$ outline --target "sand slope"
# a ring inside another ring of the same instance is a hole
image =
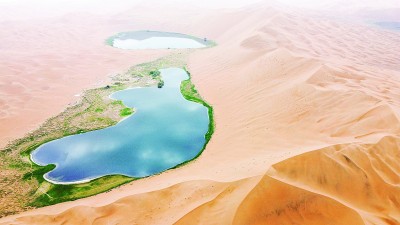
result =
[[[236,224],[395,224],[400,224],[400,121],[400,46],[400,34],[375,28],[324,20],[317,17],[297,12],[287,12],[275,7],[259,5],[251,8],[205,12],[199,11],[187,20],[179,20],[189,11],[168,18],[168,12],[160,12],[166,27],[189,33],[195,30],[217,40],[219,44],[216,48],[198,51],[191,56],[189,66],[193,79],[200,93],[214,108],[216,123],[216,132],[201,157],[183,168],[168,171],[160,175],[140,180],[100,195],[27,212],[22,214],[0,219],[1,224]],[[202,18],[213,22],[205,26]],[[120,21],[130,17],[121,14]],[[174,20],[179,21],[173,25],[167,25]]]

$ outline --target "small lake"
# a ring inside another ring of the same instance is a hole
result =
[[[163,88],[152,87],[128,89],[114,93],[111,97],[118,100],[122,100],[126,106],[135,108],[135,113],[131,116],[114,126],[100,130],[66,137],[52,141],[41,146],[31,154],[32,161],[40,165],[56,164],[56,168],[45,175],[46,179],[54,183],[76,183],[83,182],[107,175],[119,174],[134,177],[143,177],[159,173],[195,157],[202,149],[205,143],[205,135],[208,131],[209,117],[207,108],[200,104],[185,100],[180,91],[181,81],[188,79],[188,74],[182,69],[176,68],[160,69],[162,78],[165,83]]]
[[[120,33],[108,39],[108,43],[114,47],[122,49],[180,49],[203,48],[208,46],[212,43],[206,39],[202,39],[184,34],[154,31],[134,31],[132,32],[128,32]]]

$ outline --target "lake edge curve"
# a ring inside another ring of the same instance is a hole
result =
[[[94,179],[87,183],[62,185],[63,184],[53,184],[46,181],[43,177],[44,174],[53,169],[54,165],[48,165],[44,167],[35,164],[29,160],[30,153],[44,143],[67,136],[105,128],[99,127],[92,129],[88,129],[76,130],[76,132],[51,138],[52,130],[45,125],[50,121],[46,121],[41,127],[22,138],[14,141],[8,147],[4,152],[17,152],[20,156],[16,162],[15,166],[21,167],[21,172],[28,171],[22,174],[20,181],[24,183],[29,182],[28,189],[29,193],[35,193],[25,197],[25,207],[34,207],[36,208],[74,200],[91,196],[105,192],[137,179],[121,175],[107,175],[100,178]],[[137,88],[137,80],[125,82],[124,79],[131,76],[138,77],[147,77],[148,73],[152,70],[168,67],[173,67],[182,68],[190,75],[185,67],[188,55],[194,50],[180,50],[176,53],[170,54],[157,60],[133,66],[126,73],[117,75],[116,79],[112,79],[115,85],[108,90],[122,90],[133,86]],[[199,157],[204,150],[211,137],[214,127],[214,122],[212,122],[213,126],[208,129],[205,145],[198,155],[192,159],[184,162],[168,170],[182,166]],[[51,120],[66,116],[71,114],[71,108],[80,108],[74,105],[66,108],[63,112],[56,116],[49,119]],[[197,92],[193,96],[200,96],[197,101],[208,105],[208,114],[211,121],[214,121],[212,107],[205,102]],[[147,83],[142,86],[153,86],[157,84],[158,80],[152,80],[149,84]],[[88,91],[95,90],[100,90],[104,91],[104,87],[86,90]],[[80,99],[87,97],[85,92]],[[157,175],[160,173],[151,175],[152,176]],[[95,191],[86,191],[89,189]],[[184,98],[188,98],[187,94]]]
[[[203,128],[201,133],[198,133],[198,138],[202,137],[202,141],[196,147],[192,149],[193,153],[188,157],[179,162],[174,163],[169,165],[158,171],[151,172],[151,174],[147,174],[142,176],[137,176],[136,174],[124,171],[118,170],[110,171],[104,174],[100,173],[95,173],[91,175],[87,175],[83,176],[78,175],[79,178],[75,178],[74,180],[54,177],[53,173],[59,171],[63,171],[63,169],[59,170],[69,163],[64,162],[64,160],[60,161],[51,157],[46,160],[47,156],[45,156],[51,154],[62,155],[67,154],[73,156],[73,148],[68,150],[68,146],[74,145],[72,144],[75,143],[70,140],[78,140],[78,143],[85,143],[85,139],[90,140],[90,135],[94,135],[98,138],[100,137],[98,132],[87,135],[82,134],[72,135],[73,137],[64,137],[54,140],[57,142],[53,142],[54,147],[45,147],[49,145],[41,145],[36,149],[31,152],[30,157],[31,161],[35,163],[40,166],[44,167],[50,165],[55,165],[55,168],[48,173],[44,174],[43,178],[50,183],[54,184],[63,185],[79,184],[86,183],[99,178],[106,176],[110,176],[117,175],[126,176],[132,178],[138,179],[155,175],[160,174],[165,171],[174,168],[181,166],[191,161],[199,156],[203,151],[210,138],[213,131],[214,125],[213,119],[212,110],[211,106],[206,103],[201,97],[198,93],[194,85],[191,81],[191,76],[189,72],[186,68],[167,67],[157,70],[159,71],[157,77],[152,77],[158,80],[164,81],[171,86],[171,84],[167,82],[171,82],[171,78],[167,78],[167,72],[164,71],[176,71],[172,74],[169,72],[169,77],[180,77],[176,74],[178,70],[181,77],[184,73],[184,77],[178,79],[183,79],[176,81],[173,89],[177,94],[178,99],[173,101],[178,101],[186,102],[190,105],[189,103],[201,106],[204,114],[199,118],[208,118],[204,119]],[[128,87],[128,88],[111,93],[108,97],[115,101],[122,101],[123,104],[133,108],[135,113],[138,110],[146,110],[143,108],[141,108],[140,104],[136,105],[139,99],[145,99],[149,97],[147,96],[134,97],[132,90],[136,90],[141,89],[142,91],[146,91],[147,87]],[[124,125],[117,126],[118,124],[134,115],[134,114],[127,116],[114,125],[106,128],[101,129],[102,134],[108,136],[112,134],[106,133],[109,127],[113,130],[118,131],[119,127],[126,127],[129,122]],[[118,92],[122,95],[132,96],[131,98],[135,103],[134,103],[124,102],[128,99],[123,100],[118,98]],[[81,168],[80,167],[72,166],[71,169],[72,174],[75,174],[75,170],[81,170],[87,167],[85,166]],[[185,152],[190,149],[180,149],[180,147],[176,146],[177,152]],[[57,153],[54,153],[58,147],[55,146],[58,146],[65,149]],[[146,140],[145,137],[141,137],[140,131],[133,133],[137,133],[141,140]],[[154,90],[154,85],[152,85],[153,88],[147,91],[155,90],[159,90],[163,91],[165,89],[155,88]],[[61,173],[67,176],[69,172],[58,172],[58,177]],[[182,122],[186,124],[191,124],[192,118],[186,122]],[[133,118],[129,121],[142,121]],[[118,152],[123,152],[126,150],[119,149]],[[140,148],[136,154],[141,154]],[[141,168],[138,163],[135,167]],[[91,164],[94,165],[98,163],[92,162]],[[198,127],[192,124],[191,127]],[[169,87],[165,91],[171,90]],[[169,146],[168,142],[164,145]],[[133,127],[132,123],[131,125],[127,127]],[[99,167],[97,171],[101,170]],[[189,88],[185,88],[186,85]],[[160,91],[156,91],[157,94]],[[92,144],[96,144],[88,141]],[[107,146],[106,142],[105,145],[102,146]],[[131,142],[130,146],[133,146]],[[150,74],[153,72],[155,71],[151,71]],[[132,166],[127,167],[132,168]],[[107,147],[104,149],[108,149]],[[145,160],[145,162],[149,160]],[[192,110],[189,111],[193,112]],[[117,152],[113,153],[116,154]]]

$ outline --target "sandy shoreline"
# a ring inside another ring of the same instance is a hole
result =
[[[201,96],[214,107],[214,116],[217,125],[213,137],[201,157],[183,167],[154,176],[136,181],[100,195],[30,211],[0,219],[1,224],[104,224],[108,222],[124,224],[190,224],[291,224],[295,222],[299,224],[398,224],[400,219],[398,182],[400,178],[399,156],[400,146],[400,81],[399,52],[400,34],[371,27],[320,18],[314,15],[263,5],[241,9],[217,10],[183,10],[183,14],[162,10],[157,11],[159,17],[152,19],[140,10],[150,10],[150,6],[145,5],[113,18],[123,24],[134,19],[150,29],[160,29],[205,36],[215,39],[219,45],[213,48],[197,51],[190,56],[188,65],[193,81]],[[119,51],[111,54],[126,63],[128,55],[117,57]],[[147,57],[166,53],[152,52]],[[204,24],[204,17],[213,23]],[[185,20],[186,13],[192,14]],[[26,120],[25,125],[32,123]]]

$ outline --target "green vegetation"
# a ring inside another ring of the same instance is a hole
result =
[[[32,166],[36,169],[23,175],[23,179],[25,180],[34,179],[39,180],[37,181],[41,182],[45,181],[43,177],[43,173],[44,174],[51,171],[51,170],[55,169],[55,165],[51,164],[43,167],[41,166],[34,165]]]
[[[194,84],[191,81],[191,75],[189,71],[188,71],[185,66],[184,69],[187,73],[189,77],[188,79],[181,82],[180,90],[184,98],[190,101],[196,102],[201,104],[206,107],[207,107],[208,111],[209,119],[208,131],[205,135],[205,139],[206,141],[202,149],[194,158],[181,163],[174,167],[175,168],[182,166],[199,157],[202,153],[210,140],[215,129],[215,124],[213,112],[213,108],[206,102],[202,99],[200,95],[195,88]]]
[[[61,184],[57,185],[51,184],[47,189],[46,194],[41,195],[32,202],[31,201],[30,206],[37,207],[41,207],[45,206],[78,199],[95,195],[109,190],[113,188],[132,181],[136,179],[125,176],[119,175],[114,175],[112,176],[107,176],[96,179],[86,183],[78,184],[65,185]]]
[[[131,115],[133,113],[133,109],[131,108],[125,108],[120,110],[120,115],[121,117],[125,117]]]
[[[118,34],[112,36],[106,39],[105,42],[106,45],[113,46],[114,44],[114,39],[119,37],[121,34],[122,33],[118,33]]]
[[[149,75],[150,73],[150,77],[151,76],[154,78],[159,78],[161,73],[159,70],[154,70],[156,71],[150,71]]]
[[[159,81],[157,86],[159,87],[157,88],[162,88],[164,86],[164,82],[165,81],[161,80]]]
[[[115,45],[114,44],[114,40],[116,37],[117,36],[112,36],[110,37],[105,40],[105,44],[111,46]]]
[[[101,113],[105,110],[102,108],[97,108],[96,107],[95,112]]]
[[[119,105],[123,106],[124,105],[122,101],[120,100],[114,100],[114,102],[113,100],[111,104],[114,105]]]
[[[107,41],[105,41],[107,45],[112,46],[113,46],[114,42],[113,44],[114,40],[114,38],[110,38],[112,37],[109,38],[105,40]]]

